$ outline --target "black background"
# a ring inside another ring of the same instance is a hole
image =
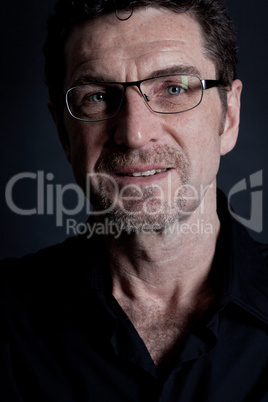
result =
[[[59,184],[63,186],[69,183],[75,183],[70,166],[66,160],[57,137],[56,131],[46,106],[47,96],[47,89],[44,83],[42,46],[45,38],[46,17],[52,13],[54,1],[50,0],[43,2],[34,0],[14,1],[1,4],[0,20],[1,38],[1,114],[0,129],[1,169],[0,184],[1,188],[0,211],[1,220],[0,231],[0,258],[23,255],[63,240],[66,236],[66,226],[56,227],[55,215],[45,215],[20,216],[9,210],[5,200],[5,189],[8,182],[14,175],[24,172],[36,173],[40,171],[53,174],[53,180],[44,184]],[[239,77],[243,82],[242,104],[240,134],[236,149],[222,159],[218,182],[219,186],[227,193],[238,182],[258,171],[263,170],[263,229],[261,233],[250,231],[251,235],[260,242],[268,242],[268,216],[266,208],[268,197],[268,170],[267,151],[268,147],[267,124],[268,94],[268,62],[267,49],[268,27],[268,9],[267,0],[260,0],[255,3],[249,0],[237,1],[228,0],[229,8],[236,25],[239,47]],[[14,201],[22,208],[34,208],[36,204],[36,180],[25,179],[14,186]],[[250,215],[250,193],[246,191],[232,199],[237,214],[247,219]],[[67,209],[76,206],[76,196],[70,191],[63,201]],[[85,211],[74,217],[78,222],[85,222]]]

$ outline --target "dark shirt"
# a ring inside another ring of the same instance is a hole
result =
[[[5,260],[1,265],[0,402],[78,402],[121,402],[171,402],[175,401],[190,402],[268,402],[268,348],[267,257],[267,247],[258,244],[251,239],[244,228],[230,218],[224,201],[219,201],[218,212],[222,227],[211,272],[211,280],[217,295],[216,299],[201,319],[194,327],[175,358],[176,365],[167,372],[158,372],[142,340],[128,317],[111,294],[111,282],[102,235],[87,239],[85,235],[71,238],[63,243],[21,258]]]

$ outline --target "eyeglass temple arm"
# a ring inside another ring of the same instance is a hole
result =
[[[224,86],[222,82],[219,80],[201,80],[202,85],[204,90],[205,90],[215,87]]]

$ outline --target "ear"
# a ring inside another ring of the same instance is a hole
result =
[[[67,133],[64,126],[63,121],[62,115],[59,115],[59,111],[58,110],[53,103],[49,100],[48,99],[47,105],[49,110],[51,114],[57,129],[58,136],[68,161],[71,163],[71,155],[69,142]]]
[[[243,83],[239,80],[235,80],[232,84],[232,88],[227,94],[227,106],[226,117],[224,126],[224,130],[221,136],[221,154],[222,156],[226,154],[232,150],[236,144],[238,136],[240,120],[240,102]]]

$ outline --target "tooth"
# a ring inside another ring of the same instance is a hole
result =
[[[144,176],[148,176],[153,175],[157,172],[154,170],[149,170],[151,171],[146,171],[141,174]]]
[[[167,169],[158,169],[154,170],[150,170],[142,172],[136,172],[128,175],[130,176],[139,177],[143,176],[147,177],[148,176],[155,175],[157,173],[161,173],[167,171]]]

